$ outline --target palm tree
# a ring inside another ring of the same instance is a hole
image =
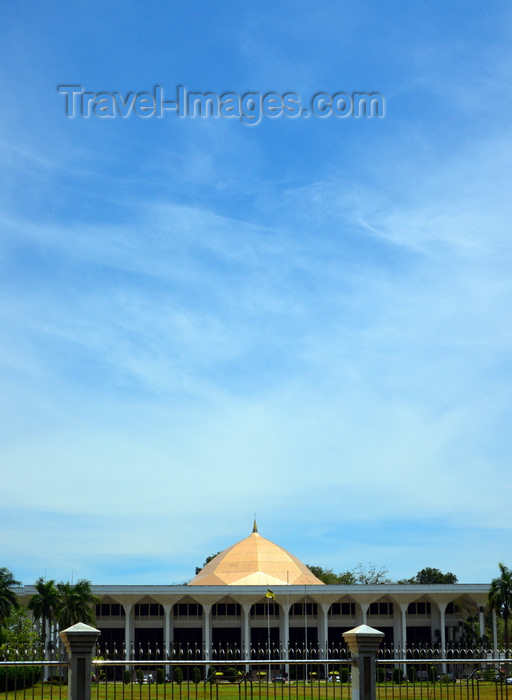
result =
[[[100,599],[92,593],[90,581],[83,579],[78,581],[75,585],[68,583],[62,583],[57,584],[57,588],[60,598],[57,613],[60,628],[64,629],[79,622],[93,625],[95,622],[95,617],[92,606],[100,602]]]
[[[36,593],[29,599],[28,608],[32,612],[34,617],[41,620],[41,643],[46,659],[47,644],[46,646],[47,628],[51,633],[53,618],[54,620],[59,604],[60,598],[59,593],[54,580],[45,581],[41,576],[35,583]]]
[[[504,620],[504,634],[505,652],[507,653],[509,646],[508,622],[512,612],[512,571],[505,566],[503,562],[499,562],[500,576],[492,580],[489,591],[488,602],[490,610],[494,610]]]
[[[12,573],[7,568],[3,567],[0,570],[0,627],[4,624],[6,619],[10,614],[13,609],[19,607],[19,603],[15,592],[10,589],[15,586],[19,586],[22,584],[15,579]]]

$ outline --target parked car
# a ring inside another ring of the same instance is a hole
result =
[[[443,673],[445,674],[438,675],[437,680],[442,682],[449,683],[455,683],[455,677],[453,673]]]
[[[334,683],[338,683],[340,682],[340,678],[339,674],[333,674],[329,676],[328,681],[329,682]]]
[[[285,683],[286,681],[285,675],[283,674],[277,674],[272,678],[273,682],[278,683]]]

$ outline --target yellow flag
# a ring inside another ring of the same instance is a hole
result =
[[[271,599],[275,599],[275,595],[271,589],[268,589],[266,595],[267,598]]]

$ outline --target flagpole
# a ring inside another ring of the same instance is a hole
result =
[[[268,682],[270,682],[271,670],[271,665],[270,663],[271,659],[270,646],[270,600],[273,599],[275,600],[275,596],[273,592],[270,588],[267,588],[266,599],[267,597],[267,635],[268,659],[269,663],[268,668]]]
[[[306,660],[307,662],[308,657],[307,634],[307,587],[305,583],[304,589],[305,588],[304,609],[304,613],[305,635],[305,648]],[[305,668],[305,681],[307,682],[308,667],[306,663]]]
[[[268,657],[269,661],[268,672],[268,677],[267,686],[270,681],[271,672],[270,661],[270,613],[269,609],[270,605],[270,595],[267,599],[267,611],[268,633]]]

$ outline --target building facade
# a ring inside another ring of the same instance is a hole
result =
[[[243,658],[251,659],[260,649],[319,648],[337,657],[344,646],[342,633],[364,623],[385,633],[384,644],[400,649],[438,646],[443,649],[458,640],[459,623],[470,615],[477,618],[480,636],[485,635],[485,613],[489,584],[413,585],[324,585],[293,555],[258,534],[256,523],[251,535],[218,555],[187,585],[93,585],[93,592],[101,601],[96,608],[96,625],[101,632],[100,645],[108,652],[126,653],[129,648],[139,658],[145,657],[154,650],[191,649],[203,658],[214,658],[228,648],[241,650]],[[17,589],[21,600],[25,605],[36,590],[31,585]],[[493,619],[494,645],[496,649],[496,619]]]

